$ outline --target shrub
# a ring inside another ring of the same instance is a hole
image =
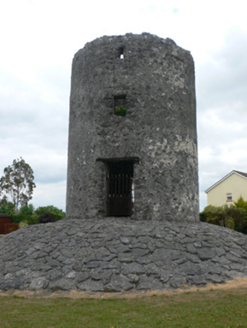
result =
[[[64,212],[56,207],[52,206],[52,205],[44,207],[40,207],[35,210],[34,206],[31,204],[22,206],[19,210],[15,210],[14,204],[10,202],[3,198],[0,202],[0,213],[9,214],[12,218],[12,223],[18,223],[25,222],[29,225],[40,223],[52,222],[60,220],[65,218],[65,212]]]
[[[44,216],[47,216],[48,212],[50,215],[53,219],[53,221],[48,221],[51,222],[52,222],[64,219],[65,217],[65,213],[60,209],[51,205],[49,206],[36,208],[35,213],[38,217],[38,219],[39,219]]]
[[[125,106],[117,106],[119,107],[115,107],[115,115],[125,117],[123,116],[127,116],[126,115],[127,110]]]
[[[25,220],[21,221],[19,224],[19,228],[22,228],[28,226],[28,222]]]
[[[55,220],[51,213],[45,213],[41,215],[38,220],[38,223],[43,223],[54,222]]]
[[[207,206],[200,214],[200,219],[202,222],[206,222],[230,228],[240,232],[247,233],[247,202],[240,198],[237,202],[234,203],[235,205],[216,207],[211,205]]]

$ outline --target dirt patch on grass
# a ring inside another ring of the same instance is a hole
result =
[[[114,298],[133,298],[148,297],[162,295],[174,295],[184,293],[201,291],[218,290],[237,290],[238,294],[241,289],[241,293],[246,294],[247,292],[247,278],[238,278],[227,282],[223,284],[215,284],[211,283],[201,287],[192,287],[185,285],[181,289],[159,290],[138,291],[134,291],[114,293],[91,292],[77,291],[79,290],[49,292],[44,290],[40,291],[16,290],[13,289],[8,291],[0,291],[0,296],[15,296],[29,298],[33,297],[42,298],[49,298],[66,297],[74,299],[85,298],[107,299]]]

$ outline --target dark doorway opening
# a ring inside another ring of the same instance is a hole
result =
[[[134,198],[134,186],[133,182],[134,168],[134,161],[121,160],[121,161],[107,161],[108,168],[107,181],[107,216],[131,216],[133,208]]]

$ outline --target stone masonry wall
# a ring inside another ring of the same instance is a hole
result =
[[[135,200],[134,209],[131,219],[156,220],[195,222],[199,220],[198,192],[197,148],[195,94],[194,67],[193,60],[189,52],[179,47],[171,40],[144,33],[140,35],[127,34],[123,36],[103,37],[89,43],[75,55],[73,62],[71,87],[67,195],[67,218],[101,218],[106,216],[106,178],[107,172],[104,160],[115,159],[138,159],[134,165]],[[114,115],[114,99],[124,96],[128,114],[124,117]],[[120,58],[121,52],[124,58]]]
[[[247,277],[247,236],[229,229],[205,223],[185,224],[175,224],[159,221],[139,221],[109,218],[99,219],[64,220],[54,223],[34,225],[20,229],[0,239],[0,290],[17,289],[40,290],[45,289],[49,291],[74,289],[98,292],[115,292],[131,290],[166,289],[190,286],[201,286],[209,282],[220,283],[239,277]]]

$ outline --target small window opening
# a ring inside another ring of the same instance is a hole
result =
[[[134,175],[134,161],[108,161],[107,186],[107,216],[131,216],[133,210],[134,204],[134,183],[133,179]]]
[[[232,202],[232,193],[227,193],[227,202]]]
[[[116,95],[118,96],[114,96],[114,114],[118,116],[126,116],[127,111],[126,102],[126,95]]]
[[[119,55],[120,59],[124,59],[124,52],[123,54],[124,50],[124,47],[120,47],[119,50]]]

